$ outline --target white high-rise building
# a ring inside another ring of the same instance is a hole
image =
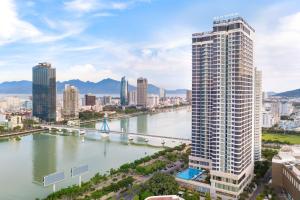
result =
[[[261,158],[261,145],[262,135],[261,137],[262,131],[262,73],[256,69],[255,69],[254,88],[254,142],[253,140],[254,146],[254,161],[259,161]]]
[[[77,88],[75,86],[65,85],[65,89],[63,95],[63,118],[66,119],[71,119],[78,118],[79,112],[79,92]]]
[[[137,103],[137,92],[135,89],[134,91],[130,91],[129,94],[129,105],[136,105]]]
[[[164,88],[160,88],[159,93],[159,97],[161,98],[165,98],[166,96],[166,92]]]
[[[149,96],[148,94],[148,98],[147,102],[149,107],[152,108],[157,107],[159,104],[159,96],[154,94],[150,94]]]
[[[209,32],[195,33],[192,37],[192,149],[190,157],[189,167],[194,168],[204,168],[210,171],[210,192],[213,198],[220,197],[223,199],[236,199],[253,177],[254,163],[253,155],[254,121],[254,72],[253,61],[254,29],[240,17],[231,17],[233,18],[220,19],[213,22],[213,31]]]

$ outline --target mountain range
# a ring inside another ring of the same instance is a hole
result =
[[[76,79],[62,82],[58,81],[57,84],[57,93],[63,93],[64,88],[66,84],[72,85],[78,88],[81,94],[91,93],[96,94],[120,94],[120,81],[115,80],[108,78],[102,80],[98,82],[94,82],[86,81],[86,82]],[[13,81],[0,83],[0,93],[5,94],[32,94],[32,81],[21,80],[23,81]],[[159,94],[160,88],[152,84],[148,84],[148,93],[155,94]],[[166,94],[185,94],[187,89],[177,89],[175,90],[166,90]],[[130,85],[128,87],[129,91],[136,90],[136,86]]]
[[[294,97],[299,98],[300,96],[300,89],[294,89],[296,90],[292,90],[279,93],[274,94],[273,96],[289,97]]]

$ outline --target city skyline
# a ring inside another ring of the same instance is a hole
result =
[[[1,57],[0,67],[1,73],[0,82],[14,80],[31,80],[30,70],[31,66],[40,61],[47,61],[57,68],[58,80],[77,79],[95,81],[110,77],[118,80],[125,75],[131,83],[147,72],[147,78],[155,84],[165,88],[190,88],[191,83],[190,74],[190,59],[191,55],[190,42],[191,33],[206,30],[210,27],[208,22],[216,16],[239,12],[257,30],[256,66],[263,71],[263,90],[277,92],[299,88],[297,79],[299,72],[299,59],[297,55],[299,43],[299,30],[296,26],[300,20],[300,14],[297,8],[297,1],[290,0],[285,2],[279,1],[266,2],[256,1],[247,4],[235,1],[218,1],[218,3],[189,1],[175,1],[170,7],[170,2],[143,0],[115,2],[87,0],[84,5],[82,0],[67,1],[21,1],[3,0],[1,4],[0,26],[4,33],[0,34]],[[194,12],[195,9],[208,10],[204,12]],[[157,21],[157,17],[164,20]],[[154,9],[156,16],[152,15]],[[28,47],[32,51],[27,51]]]

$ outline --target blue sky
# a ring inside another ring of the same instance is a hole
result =
[[[238,13],[248,21],[256,30],[255,55],[255,65],[263,71],[263,89],[270,91],[282,91],[296,88],[300,88],[300,0],[254,0],[250,1],[234,0],[90,0],[0,0],[0,82],[15,80],[31,80],[31,67],[39,62],[46,61],[56,67],[58,80],[80,79],[86,81],[97,81],[109,77],[119,80],[123,75],[127,76],[132,85],[139,76],[147,77],[150,82],[165,88],[191,88],[191,34],[195,32],[208,31],[212,29],[212,22],[214,17],[234,13]]]

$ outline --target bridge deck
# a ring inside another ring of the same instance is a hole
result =
[[[169,139],[174,140],[185,141],[187,142],[192,141],[191,140],[187,138],[183,138],[167,136],[162,136],[154,134],[144,133],[139,133],[125,132],[110,130],[109,134],[110,133],[115,134],[126,134],[134,136],[150,137],[154,138]],[[78,127],[60,126],[51,126],[47,125],[45,126],[41,126],[49,129],[50,128],[62,129],[73,130],[78,130],[93,131],[100,132],[100,130],[93,128]]]

